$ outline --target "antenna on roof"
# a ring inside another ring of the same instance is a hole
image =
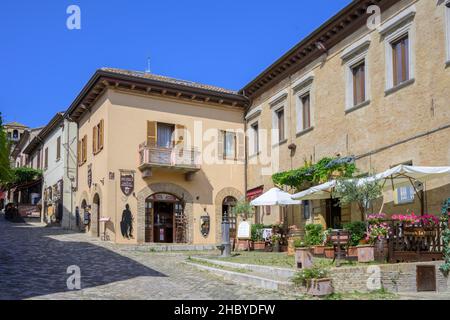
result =
[[[147,60],[147,68],[146,73],[151,73],[150,62],[150,57],[148,57]]]

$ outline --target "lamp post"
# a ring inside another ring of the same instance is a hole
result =
[[[230,213],[226,212],[223,216],[222,227],[222,245],[223,249],[222,253],[222,257],[230,257],[231,255],[230,231],[230,229],[229,214]]]

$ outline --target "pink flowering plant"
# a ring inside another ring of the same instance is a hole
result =
[[[371,214],[367,216],[367,221],[369,224],[370,225],[378,224],[386,221],[387,219],[387,218],[386,214],[382,213],[378,213],[380,214]]]
[[[440,224],[440,220],[437,216],[427,214],[420,217],[420,223],[424,226],[430,226],[430,227],[439,225]]]
[[[413,213],[409,214],[401,215],[403,214],[394,215],[392,216],[392,220],[402,222],[406,224],[407,225],[412,225],[417,223],[420,222],[420,218]]]
[[[388,236],[390,229],[388,223],[384,222],[380,222],[373,224],[369,224],[368,231],[366,235],[366,239],[369,244],[374,244],[378,240],[384,239]]]

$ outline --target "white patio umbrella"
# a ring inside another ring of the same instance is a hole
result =
[[[251,201],[250,204],[254,206],[266,206],[287,205],[294,205],[301,204],[301,201],[291,199],[291,194],[290,194],[277,188],[273,188],[268,191],[257,198]]]

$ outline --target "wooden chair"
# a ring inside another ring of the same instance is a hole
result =
[[[334,257],[333,262],[337,260],[336,265],[338,268],[340,265],[340,260],[343,259],[347,259],[348,257],[348,253],[350,238],[350,231],[346,230],[333,230],[330,235],[330,238],[333,245],[334,251]]]

